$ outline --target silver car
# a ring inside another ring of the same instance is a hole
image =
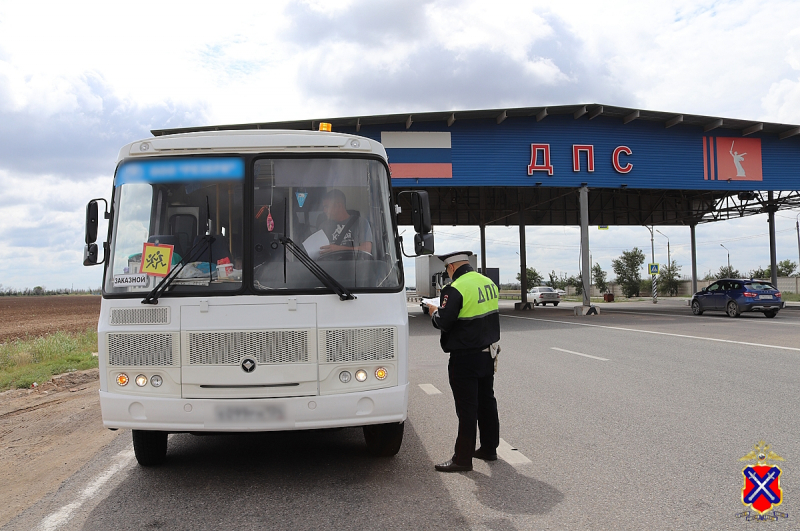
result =
[[[535,306],[540,304],[545,305],[550,303],[557,307],[561,299],[561,295],[557,291],[550,287],[544,286],[539,286],[531,289],[529,293]]]

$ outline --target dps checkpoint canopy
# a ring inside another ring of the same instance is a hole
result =
[[[286,129],[315,129],[320,121],[331,122],[334,132],[356,133],[382,142],[388,151],[393,189],[428,189],[434,223],[481,225],[504,224],[578,224],[577,187],[586,186],[591,190],[589,210],[590,224],[615,225],[694,224],[800,205],[800,126],[636,109],[594,104],[576,105],[385,115],[229,125],[152,131],[156,135],[209,130]]]

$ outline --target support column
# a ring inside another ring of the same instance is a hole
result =
[[[588,186],[582,186],[579,191],[580,207],[581,239],[581,254],[583,294],[583,306],[587,308],[591,306],[590,297],[591,275],[591,270],[589,244],[588,218],[589,214],[588,201]]]
[[[574,315],[597,315],[599,312],[597,307],[591,305],[590,299],[591,271],[589,244],[589,233],[588,229],[589,217],[588,192],[588,188],[585,184],[579,190],[581,241],[581,271],[583,290],[583,305],[574,307]]]
[[[515,304],[515,310],[525,310],[532,309],[530,304],[527,299],[527,292],[528,288],[527,283],[526,245],[525,232],[525,220],[522,200],[519,200],[519,212],[520,250],[519,254],[520,258],[520,273],[521,295],[521,302]]]
[[[480,246],[481,262],[482,274],[487,275],[486,255],[485,234],[485,225],[481,223],[480,228]]]
[[[692,279],[692,295],[698,291],[698,287],[697,282],[698,282],[697,273],[696,242],[696,236],[695,232],[696,226],[695,224],[690,225],[691,247],[691,257]]]
[[[770,252],[771,276],[771,282],[777,289],[777,270],[776,247],[775,218],[775,207],[773,203],[774,197],[774,191],[768,191],[768,216],[769,230]]]

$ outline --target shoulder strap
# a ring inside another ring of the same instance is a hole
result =
[[[348,233],[352,227],[359,217],[360,213],[356,211],[348,220],[344,227],[334,239],[335,240],[330,243],[334,244],[338,244],[340,239],[344,237],[344,235]]]

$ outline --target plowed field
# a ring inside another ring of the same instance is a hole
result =
[[[6,297],[0,297],[0,343],[20,338],[40,336],[58,331],[75,332],[84,331],[89,328],[96,328],[99,316],[101,296],[64,296]]]

